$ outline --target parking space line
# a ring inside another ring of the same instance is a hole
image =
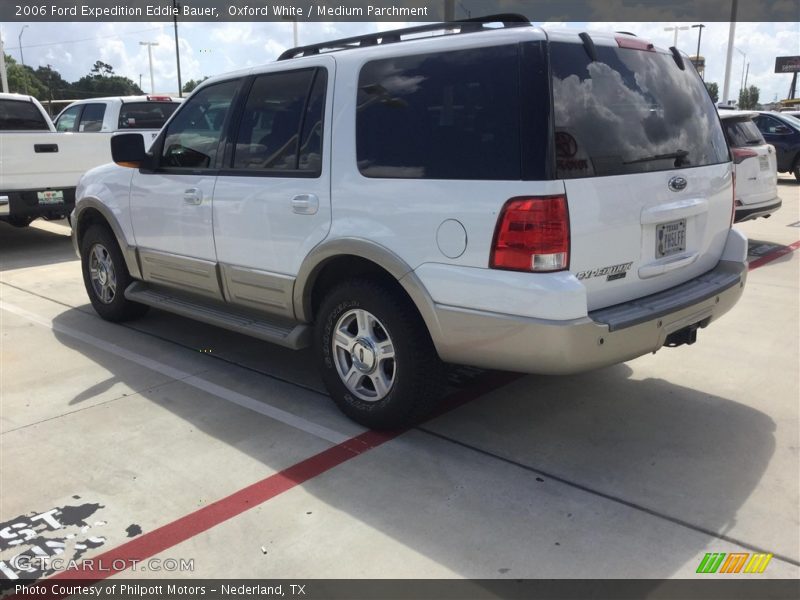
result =
[[[751,271],[767,264],[783,256],[793,252],[800,248],[800,240],[789,245],[781,247],[758,258],[748,262],[748,270]]]
[[[48,318],[36,314],[6,301],[0,301],[1,309],[68,336],[94,347],[186,384],[207,393],[263,415],[321,439],[337,445],[349,439],[346,435],[307,420],[292,413],[224,387],[192,374],[167,365],[103,340],[55,322]]]

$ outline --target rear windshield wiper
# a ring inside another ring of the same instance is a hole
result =
[[[674,152],[644,157],[630,161],[624,162],[625,165],[654,161],[658,160],[675,159],[675,166],[677,167],[684,164],[684,159],[689,155],[688,151],[681,149]]]
[[[754,139],[750,139],[752,140],[747,140],[744,142],[748,145],[760,145],[763,143],[762,140]]]

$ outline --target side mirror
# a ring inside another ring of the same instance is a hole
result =
[[[125,133],[111,136],[111,148],[112,160],[118,165],[131,168],[140,168],[145,160],[147,156],[144,145],[142,134],[136,133]]]

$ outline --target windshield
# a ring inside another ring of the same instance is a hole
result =
[[[591,61],[582,44],[554,42],[551,46],[557,175],[560,179],[615,175],[711,165],[728,162],[729,154],[717,113],[702,82],[690,62],[685,59],[686,69],[681,71],[671,54],[597,45],[597,61]]]
[[[780,114],[781,118],[785,120],[792,125],[797,129],[800,130],[800,119],[794,116],[785,114]]]

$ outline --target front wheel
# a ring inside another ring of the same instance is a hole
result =
[[[798,182],[800,182],[800,157],[799,155],[797,159],[796,159],[792,170],[795,177]]]
[[[383,284],[367,280],[355,280],[343,283],[329,293],[319,310],[315,328],[315,348],[323,379],[334,400],[343,412],[358,423],[374,429],[397,429],[411,424],[429,412],[438,400],[441,382],[442,366],[423,321],[409,300],[397,290]]]
[[[92,225],[85,234],[81,243],[81,258],[84,283],[91,302],[95,310],[103,319],[114,322],[131,320],[141,316],[148,310],[147,306],[127,300],[124,295],[124,291],[133,280],[128,271],[121,252],[113,235],[107,228],[100,225]]]

